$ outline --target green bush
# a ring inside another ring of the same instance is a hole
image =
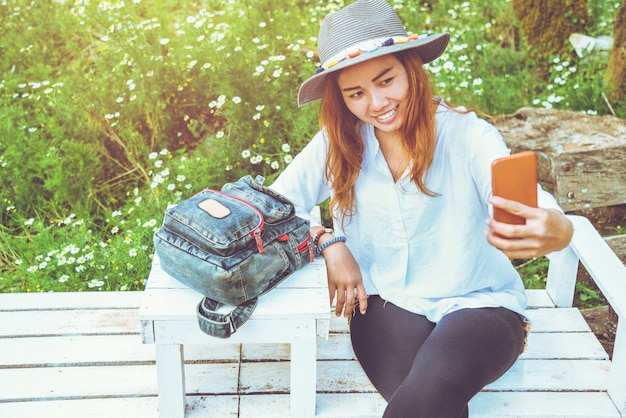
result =
[[[246,0],[190,2],[55,0],[51,1],[7,0],[0,2],[0,72],[0,201],[2,205],[0,235],[0,292],[45,291],[118,290],[141,289],[151,261],[153,233],[160,224],[164,208],[205,187],[216,187],[247,174],[266,176],[270,183],[317,131],[316,104],[297,109],[295,98],[300,83],[315,71],[318,22],[329,12],[345,5],[342,0]],[[603,114],[608,111],[602,97],[601,71],[606,62],[604,57],[568,65],[555,56],[549,80],[538,80],[531,61],[527,63],[517,21],[508,0],[475,2],[390,0],[411,31],[416,33],[450,31],[453,41],[443,57],[428,66],[440,94],[447,100],[492,114],[509,113],[523,106],[552,106]],[[593,35],[609,34],[616,4],[603,0],[592,7]]]

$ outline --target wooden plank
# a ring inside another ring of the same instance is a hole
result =
[[[546,290],[556,307],[572,307],[579,259],[570,245],[560,251],[550,254],[550,260],[547,277]]]
[[[318,340],[317,347],[317,361],[340,360],[355,360],[356,358],[351,344],[349,335],[345,334],[336,334],[332,333],[327,340]],[[289,360],[289,344],[242,344],[242,361],[251,362],[258,362],[276,360]]]
[[[261,297],[258,305],[251,319],[270,319],[304,317],[314,317],[322,319],[329,319],[330,313],[327,290],[319,288],[305,289],[281,289],[277,288]],[[146,290],[139,317],[142,320],[187,320],[196,321],[196,307],[202,298],[200,294],[188,288],[186,289],[154,289]]]
[[[546,418],[552,416],[562,418],[568,417],[589,418],[620,418],[605,393],[568,393],[564,394],[554,393],[480,393],[470,403],[470,418]],[[317,394],[316,418],[379,418],[383,413],[386,403],[378,393],[349,393],[347,394]],[[241,418],[272,418],[289,417],[287,395],[248,395],[241,397]]]
[[[531,332],[529,336],[528,347],[521,357],[527,359],[576,359],[607,360],[608,356],[602,346],[591,332],[584,333],[574,332]],[[349,334],[331,334],[328,341],[318,341],[318,360],[350,359],[354,358]]]
[[[318,360],[322,361],[335,360],[351,360],[356,359],[351,343],[349,334],[331,334],[327,341],[320,342],[318,345]]]
[[[239,391],[239,384],[240,364],[224,364],[220,363],[210,364],[185,364],[185,386],[188,395],[236,395]]]
[[[485,391],[518,391],[606,391],[608,384],[611,364],[609,360],[597,361],[565,360],[518,360],[502,378],[486,387]],[[349,392],[375,392],[375,388],[371,384],[357,361],[319,361],[318,366],[318,387],[325,388],[326,392],[338,393]],[[264,374],[261,370],[263,363],[254,363],[242,366],[242,379],[245,372],[247,382],[259,380],[256,386],[249,384],[256,388],[262,387]],[[278,379],[278,373],[272,377]]]
[[[271,395],[251,395],[241,396],[240,401],[240,412],[238,417],[259,418],[293,418],[290,413],[290,400],[288,394],[273,394]]]
[[[239,377],[240,383],[239,390],[244,394],[270,393],[274,394],[278,393],[287,394],[290,392],[290,362],[264,362],[260,363],[242,363]]]
[[[336,333],[348,333],[349,331],[348,322],[348,318],[343,316],[339,316],[339,317],[335,315],[335,303],[330,308],[331,315],[330,318],[330,328],[331,332]]]
[[[51,369],[46,372],[27,373],[26,378],[16,378],[14,373],[19,373],[20,369],[12,369],[13,375],[5,373],[0,374],[0,382],[11,382],[12,386],[17,384],[28,385],[28,391],[23,386],[21,393],[30,391],[32,397],[40,392],[45,396],[50,396],[46,390],[53,386],[57,395],[64,396],[63,387],[71,387],[65,395],[78,396],[98,396],[92,385],[89,391],[78,390],[75,386],[80,385],[89,375],[89,381],[104,382],[109,381],[108,386],[101,391],[106,394],[113,394],[119,396],[121,392],[131,392],[150,393],[156,389],[152,384],[148,390],[141,391],[142,384],[155,381],[144,374],[137,377],[136,371],[132,372],[127,367],[111,373],[112,368],[75,368]],[[289,362],[277,363],[252,363],[242,365],[240,390],[246,393],[289,393]],[[364,392],[374,391],[357,362],[318,362],[319,373],[318,386],[327,392],[352,392],[356,390]],[[236,365],[232,365],[230,371],[222,365],[187,365],[188,393],[236,393],[237,372]],[[572,386],[581,387],[578,381],[586,376],[591,376],[593,381],[597,370],[590,375],[588,368],[574,367],[570,364],[564,364],[559,369],[561,374],[556,375],[557,379]],[[547,368],[537,362],[529,375],[540,372],[535,378],[539,381],[553,373],[554,369]],[[579,375],[575,382],[570,381],[571,373]],[[47,382],[49,386],[33,385],[32,381],[43,383]],[[530,361],[524,361],[521,369],[527,368]],[[119,378],[125,380],[125,384],[118,385]],[[2,386],[0,393],[6,394],[7,390]],[[501,391],[510,389],[498,387]],[[214,379],[218,374],[221,379]],[[338,405],[334,404],[335,412]],[[606,368],[606,364],[600,366]]]
[[[241,345],[241,357],[242,361],[247,362],[274,361],[285,361],[290,359],[290,344],[279,344],[271,343],[273,344],[257,343],[247,343]],[[319,348],[322,341],[318,341],[318,360],[319,358]]]
[[[93,334],[121,334],[138,333],[138,309],[89,309],[87,310],[58,310],[10,311],[0,312],[0,337],[15,337]]]
[[[528,359],[578,359],[601,360],[607,360],[608,356],[602,346],[592,333],[535,333],[531,332],[528,341],[528,348],[521,356],[521,358]]]
[[[315,341],[307,343],[292,342],[291,346],[290,373],[290,410],[293,417],[315,416],[315,399],[317,384],[317,372],[316,349]]]
[[[470,401],[470,418],[545,418],[549,417],[570,418],[620,418],[606,393],[565,393],[523,392],[495,393],[481,392]],[[374,392],[366,394],[317,394],[317,418],[339,418],[343,417],[364,418],[379,418],[383,413],[386,403],[382,397]]]
[[[571,246],[579,257],[581,262],[589,273],[608,301],[620,318],[626,318],[626,267],[597,232],[593,226],[586,218],[579,216],[569,216],[574,225],[575,231]]]
[[[620,415],[605,392],[496,392],[492,393],[486,392],[481,392],[470,401],[470,418],[512,418],[516,417],[525,418],[569,417],[588,418],[620,418]]]
[[[277,393],[290,393],[290,362],[253,362],[242,364],[240,374],[240,390],[242,394]],[[329,392],[376,392],[374,388],[356,360],[351,361],[317,361],[317,385],[318,391]]]
[[[0,369],[0,405],[6,402],[58,400],[69,399],[122,397],[155,396],[157,392],[157,371],[153,365],[121,366],[101,366],[33,368],[18,368]],[[188,393],[209,394],[237,394],[239,368],[238,364],[226,363],[216,363],[214,364],[187,364],[185,368]]]
[[[608,359],[607,353],[591,332],[584,319],[576,309],[548,309],[535,316],[537,320],[530,334],[528,348],[522,357],[529,359],[556,359],[560,358],[575,359],[584,358],[600,360]],[[318,360],[351,360],[356,358],[350,340],[350,335],[346,333],[332,333],[327,340],[318,340],[317,356]],[[285,360],[289,359],[287,346],[276,347],[272,344],[268,345],[263,344],[253,345],[243,344],[242,356],[247,361]],[[559,321],[563,321],[565,328],[570,327],[567,332],[555,332]]]
[[[284,319],[274,320],[254,320],[250,319],[243,327],[226,339],[216,338],[203,333],[199,328],[196,322],[184,321],[155,321],[154,327],[157,344],[193,344],[230,345],[236,343],[289,343],[295,340],[302,342],[308,341],[313,343],[317,338],[317,329],[315,320],[288,320]]]
[[[88,397],[104,397],[109,396],[116,397],[134,395],[152,395],[156,393],[156,369],[152,366],[99,367],[95,366],[85,367],[59,367],[26,369],[20,368],[0,369],[0,392],[4,402],[12,402],[28,400],[73,399]]]
[[[317,395],[317,412],[316,417],[323,418],[340,418],[344,417],[365,418],[379,418],[382,416],[387,403],[378,393],[345,393],[341,394],[325,393]]]
[[[626,146],[597,150],[562,153],[553,156],[553,171],[556,182],[555,196],[565,211],[569,211],[622,204],[626,203],[626,163]]]
[[[499,379],[486,387],[484,391],[498,391],[502,392],[515,391],[519,392],[526,391],[537,391],[556,392],[560,391],[575,392],[599,392],[607,390],[611,366],[611,362],[607,360],[523,360],[518,361]]]
[[[118,398],[98,399],[83,399],[25,402],[0,403],[0,417],[15,418],[30,418],[34,417],[57,418],[121,418],[158,417],[157,397]]]
[[[622,317],[618,322],[613,353],[611,374],[609,386],[609,394],[623,415],[626,416],[626,319]]]
[[[140,291],[119,292],[117,291],[109,292],[58,292],[36,293],[0,293],[0,311],[15,311],[56,310],[93,309],[127,309],[138,308],[144,292]]]
[[[186,403],[186,387],[184,357],[184,347],[181,345],[164,345],[158,344],[156,348],[157,382],[158,387],[159,409],[159,415],[175,418],[184,418]]]
[[[297,288],[289,289],[277,288],[262,296],[256,310],[253,315],[260,319],[267,318],[273,319],[279,316],[285,315],[289,318],[293,319],[299,316],[329,320],[330,316],[330,309],[328,301],[328,292],[326,288],[317,288],[307,289]]]
[[[554,303],[545,289],[526,289],[526,292],[528,309],[545,308],[553,308],[555,307]]]
[[[624,261],[624,256],[626,256],[626,235],[612,235],[614,236],[604,237],[605,240],[612,250]]]
[[[30,418],[34,417],[57,418],[106,418],[153,418],[159,416],[157,396],[153,397],[118,398],[62,400],[31,402],[0,403],[0,416],[14,418]],[[193,396],[187,397],[187,409],[186,418],[238,418],[238,412],[239,400],[237,396]],[[263,402],[266,406],[273,404],[269,399]]]
[[[239,418],[240,402],[240,396],[225,396],[187,396],[187,406],[185,418]],[[214,378],[214,376],[207,376],[207,378]],[[274,404],[269,402],[270,407]]]
[[[552,416],[556,417],[601,418],[620,418],[619,414],[611,407],[611,403],[605,393],[479,393],[470,403],[470,418],[544,418]],[[156,397],[129,398],[90,399],[35,402],[0,403],[0,416],[15,418],[29,418],[33,416],[40,416],[48,418],[84,418],[87,413],[90,418],[123,418],[158,417]],[[289,418],[289,394],[278,395],[246,395],[239,398],[235,396],[188,396],[186,418]],[[322,393],[317,395],[317,418],[380,418],[387,403],[377,393],[335,394]],[[241,413],[236,414],[239,406]]]
[[[11,338],[0,338],[0,367],[44,367],[105,364],[145,364],[154,362],[154,347],[142,345],[138,335],[100,335],[96,336],[46,337]]]
[[[89,364],[101,358],[102,362],[122,363],[121,357],[126,357],[126,361],[133,362],[149,361],[154,357],[151,351],[145,349],[151,347],[138,345],[139,353],[132,353],[133,336],[117,336],[116,340],[122,343],[103,344],[101,337],[91,337],[41,339],[41,343],[36,345],[37,339],[28,339],[19,343],[21,339],[0,340],[8,350],[3,352],[12,353],[7,364],[20,365],[47,363],[51,364],[62,363],[70,356],[78,363]],[[590,333],[531,333],[529,350],[521,356],[526,359],[559,357],[580,358],[584,357],[606,359],[606,355]],[[204,345],[191,345],[186,347],[186,357],[189,362],[207,362],[224,361],[237,362],[239,346],[232,344],[217,348]],[[320,341],[318,351],[318,357],[321,361],[331,359],[354,359],[348,334],[331,335],[328,341]],[[244,361],[288,360],[288,345],[279,346],[279,350],[272,350],[273,345],[257,344],[245,344],[242,349]],[[53,349],[48,350],[34,350],[42,352],[36,356],[27,353],[22,348],[34,344],[39,347],[45,346]],[[102,347],[102,352],[112,352],[107,355],[97,351],[92,354],[83,354],[82,358],[79,353],[89,353],[89,346],[93,351],[98,346]],[[63,351],[75,345],[75,350],[64,356]],[[221,352],[225,349],[228,354]],[[21,352],[25,354],[15,354]],[[567,350],[563,351],[564,346]]]
[[[265,393],[289,393],[290,387],[290,362],[254,362],[241,364],[240,381],[240,392],[246,394]],[[317,361],[317,385],[318,391],[329,392],[376,392],[358,362],[354,361]]]
[[[155,346],[141,344],[140,336],[134,335],[95,335],[97,336],[57,337],[37,337],[0,339],[0,367],[42,367],[100,365],[153,364],[155,359]],[[239,361],[240,353],[240,346],[236,344],[219,346],[209,345],[186,345],[185,350],[185,357],[187,362],[216,362],[231,363]]]
[[[532,332],[591,332],[591,330],[581,313],[577,308],[561,308],[557,309],[551,308],[531,309],[527,310],[527,315],[532,324]]]

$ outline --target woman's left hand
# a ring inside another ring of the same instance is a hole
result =
[[[486,221],[490,229],[486,232],[488,242],[505,253],[510,258],[523,259],[543,256],[551,252],[561,250],[569,244],[573,234],[573,227],[571,222],[563,213],[556,209],[533,208],[517,202],[494,196],[490,200],[491,205],[526,219],[526,225],[516,225],[499,222],[491,218]]]

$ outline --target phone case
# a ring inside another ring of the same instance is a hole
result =
[[[525,151],[497,159],[492,164],[492,191],[494,196],[498,196],[503,198],[516,201],[532,207],[537,207],[537,158],[535,153],[531,151]],[[514,215],[494,207],[494,219],[498,221],[513,224],[525,224],[525,219]]]

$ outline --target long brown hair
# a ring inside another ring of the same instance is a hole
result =
[[[331,213],[339,215],[341,224],[356,213],[355,200],[355,186],[360,170],[364,149],[364,145],[359,133],[360,120],[351,113],[346,106],[337,82],[338,72],[328,74],[328,79],[321,104],[319,116],[320,125],[326,132],[329,142],[329,149],[326,161],[326,177],[331,182],[334,193],[330,203]],[[411,162],[410,178],[422,193],[433,197],[437,194],[428,189],[424,182],[424,175],[432,164],[436,143],[436,131],[435,114],[437,102],[434,98],[430,81],[419,56],[413,49],[395,54],[407,72],[409,86],[407,118],[402,129],[402,145]]]

